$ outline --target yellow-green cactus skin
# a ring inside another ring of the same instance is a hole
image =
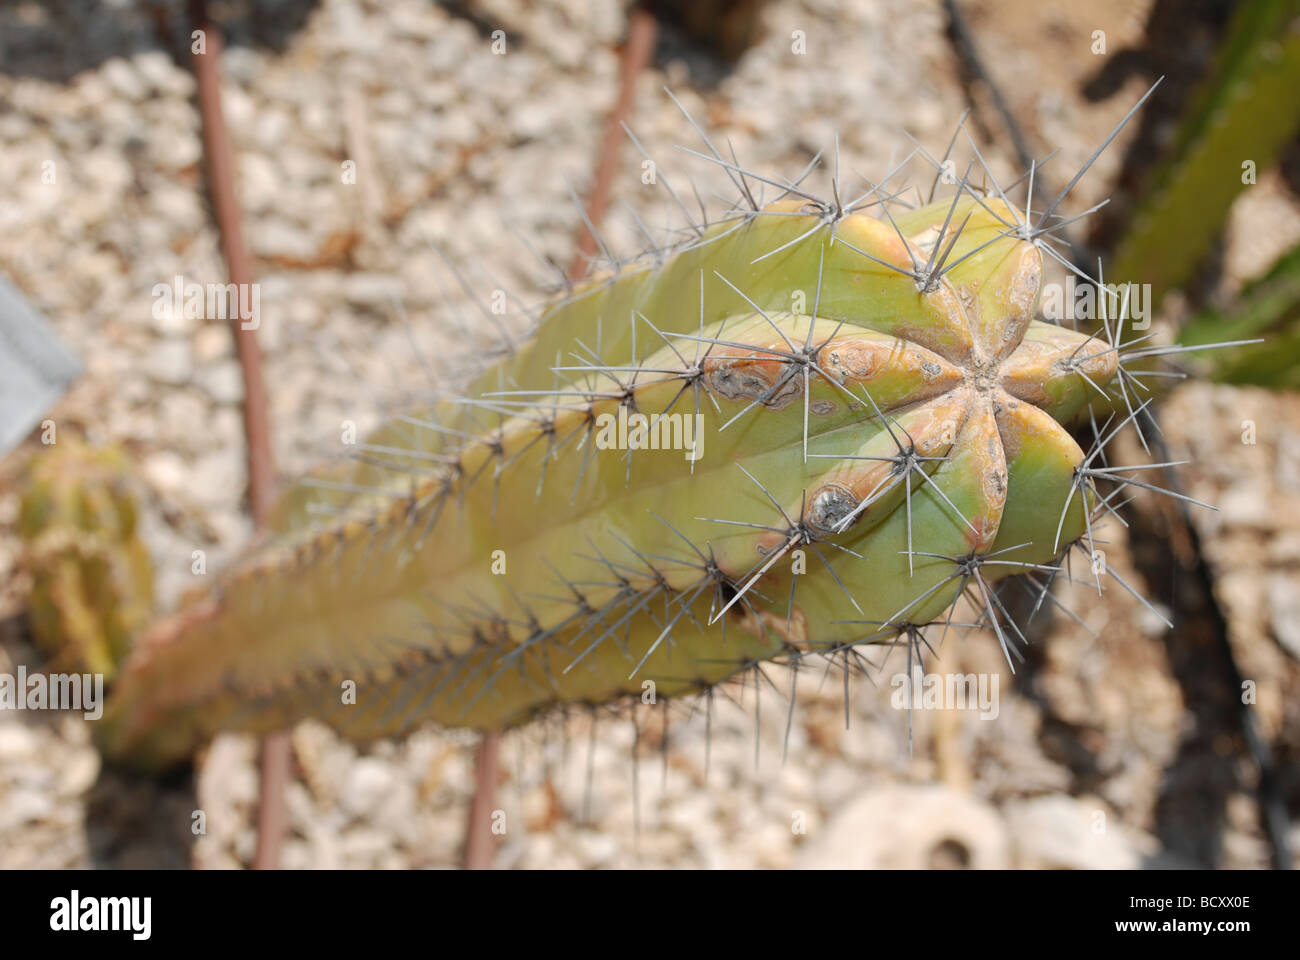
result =
[[[154,615],[153,568],[149,552],[137,533],[137,512],[128,457],[119,448],[93,448],[73,439],[63,439],[36,449],[31,458],[21,497],[18,528],[22,544],[21,565],[32,581],[28,612],[32,635],[55,669],[101,674],[109,681]]]

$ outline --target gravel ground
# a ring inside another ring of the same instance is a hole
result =
[[[507,226],[563,265],[571,258],[576,219],[566,182],[582,191],[617,84],[622,7],[612,0],[474,3],[475,20],[423,0],[329,2],[234,4],[222,86],[248,240],[257,263],[276,463],[286,478],[321,458],[341,420],[374,425],[384,411],[456,382],[494,338],[440,259],[445,247],[475,284],[533,290],[538,268]],[[839,678],[802,673],[787,752],[786,703],[768,688],[757,712],[753,684],[718,700],[707,757],[703,714],[674,709],[665,759],[661,714],[642,717],[637,760],[629,719],[558,719],[506,737],[500,802],[508,824],[495,858],[499,867],[735,866],[1267,866],[1249,772],[1229,778],[1210,847],[1169,842],[1169,808],[1204,803],[1174,776],[1195,715],[1177,671],[1179,638],[1123,591],[1074,585],[1059,594],[1085,624],[1058,617],[1021,676],[1010,675],[994,638],[977,633],[942,649],[941,670],[999,674],[1003,694],[997,723],[958,712],[918,713],[910,753],[906,717],[889,705],[890,685],[854,679],[846,731]],[[125,446],[141,465],[145,528],[166,606],[191,584],[190,553],[202,548],[215,569],[248,541],[240,375],[225,323],[153,314],[152,288],[175,277],[219,281],[225,274],[204,195],[193,78],[155,26],[185,36],[178,3],[158,3],[159,21],[127,3],[61,3],[66,21],[22,1],[0,9],[0,151],[7,168],[0,209],[0,268],[86,362],[87,373],[54,414],[61,428]],[[695,136],[659,88],[667,84],[754,169],[792,175],[835,138],[856,171],[881,172],[905,149],[904,130],[940,150],[967,103],[936,2],[781,1],[763,9],[764,38],[729,72],[716,74],[674,48],[640,78],[633,128],[658,157]],[[1189,493],[1223,508],[1197,518],[1244,675],[1258,684],[1258,722],[1289,765],[1300,747],[1300,398],[1191,384],[1171,396],[1162,419]],[[252,859],[257,785],[254,741],[223,735],[175,783],[155,784],[103,770],[79,716],[0,714],[0,866],[244,866]],[[457,864],[471,782],[473,739],[435,729],[359,749],[310,722],[292,732],[298,775],[289,787],[285,867],[448,867]],[[1145,5],[1109,0],[1068,15],[1025,3],[1021,18],[973,4],[972,22],[1033,141],[1062,148],[1051,174],[1063,181],[1143,91],[1140,77],[1095,104],[1075,92],[1097,62],[1088,52],[1092,29],[1106,28],[1114,50],[1140,37]],[[1240,285],[1300,234],[1296,201],[1268,176],[1239,203],[1230,232],[1224,290]],[[23,636],[13,523],[18,455],[0,465],[0,672],[39,661]],[[626,150],[613,193],[655,228],[665,221],[663,196],[640,182],[639,158]],[[1100,200],[1122,157],[1123,138],[1081,185],[1073,210]],[[1131,581],[1142,582],[1113,523],[1107,561]],[[630,218],[614,217],[604,234],[619,251],[638,246]],[[989,144],[985,154],[999,172],[1015,166],[1006,145]],[[486,34],[499,26],[509,37],[505,56],[493,56]],[[340,183],[340,163],[357,158],[357,184]],[[1256,445],[1240,442],[1245,419],[1259,425]],[[805,31],[808,55],[790,52],[794,30]],[[191,834],[193,811],[203,810],[206,834]]]

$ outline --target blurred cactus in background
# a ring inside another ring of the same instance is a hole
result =
[[[131,490],[131,475],[126,454],[116,447],[94,448],[72,439],[40,448],[32,457],[20,502],[19,532],[22,541],[21,568],[32,578],[29,613],[32,635],[57,668],[103,674],[109,680],[137,637],[153,616],[153,570],[149,553],[137,533],[137,509]]]
[[[1115,277],[1140,279],[1152,285],[1155,307],[1169,290],[1188,286],[1222,231],[1234,200],[1278,159],[1300,128],[1300,4],[1297,0],[1266,0],[1240,5],[1230,23],[1214,68],[1182,113],[1173,142],[1150,177],[1108,270]]]

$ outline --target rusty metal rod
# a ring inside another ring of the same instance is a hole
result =
[[[220,241],[229,281],[243,289],[253,283],[251,264],[242,229],[241,216],[234,185],[234,161],[221,103],[219,70],[224,41],[219,27],[209,16],[205,0],[190,0],[191,29],[201,31],[202,45],[192,55],[202,127],[210,199],[220,235]],[[275,473],[270,443],[266,385],[256,331],[260,317],[247,322],[237,314],[229,320],[244,384],[243,419],[247,448],[249,506],[257,529],[263,529],[269,516],[274,493]],[[291,747],[287,731],[264,737],[261,754],[261,789],[258,822],[258,843],[253,865],[257,869],[276,869],[287,821],[284,803],[284,788],[290,774]]]
[[[495,845],[491,825],[500,770],[500,733],[484,733],[481,738],[475,754],[475,772],[476,786],[470,808],[465,837],[464,868],[471,870],[490,869]]]
[[[607,118],[593,182],[584,207],[592,225],[599,225],[608,207],[612,182],[616,171],[619,149],[625,136],[621,126],[630,116],[634,102],[637,78],[648,65],[654,52],[657,32],[657,22],[653,14],[638,5],[630,11],[627,37],[622,51],[619,95]],[[598,250],[596,240],[591,232],[582,228],[577,239],[577,250],[568,273],[570,281],[580,279],[586,271],[589,258]]]

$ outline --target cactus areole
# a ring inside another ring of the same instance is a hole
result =
[[[365,455],[322,469],[285,496],[274,533],[180,612],[182,625],[138,649],[118,679],[101,732],[109,752],[152,766],[175,761],[221,728],[267,730],[313,716],[358,739],[399,733],[424,721],[496,731],[559,705],[611,705],[652,688],[662,699],[697,693],[763,661],[844,655],[865,643],[889,643],[925,624],[945,623],[963,593],[997,625],[996,580],[1046,567],[1086,533],[1094,497],[1083,452],[1063,426],[1117,378],[1117,351],[1107,341],[1034,319],[1043,273],[1042,248],[1005,200],[958,189],[956,196],[917,208],[854,212],[789,196],[704,228],[688,244],[586,281],[546,307],[529,340],[472,383],[465,397],[392,421],[358,445]]]

